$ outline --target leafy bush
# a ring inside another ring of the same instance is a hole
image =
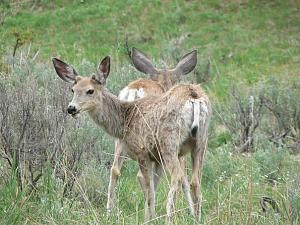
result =
[[[101,151],[96,151],[97,147],[104,152],[112,147],[111,140],[98,129],[90,122],[83,117],[75,121],[67,115],[66,110],[70,97],[68,89],[62,82],[58,82],[55,78],[54,71],[41,66],[29,60],[24,62],[20,60],[21,64],[16,64],[14,70],[9,74],[3,74],[0,83],[0,146],[1,156],[10,170],[6,170],[6,173],[1,174],[5,180],[14,173],[18,179],[18,188],[22,190],[29,187],[29,193],[33,190],[37,189],[39,185],[39,181],[49,166],[56,178],[60,179],[63,184],[63,196],[70,194],[73,188],[75,181],[80,175],[85,164],[92,159],[96,159],[98,163],[105,163],[108,157],[103,157]]]
[[[225,181],[228,178],[235,174],[236,174],[237,170],[238,170],[235,163],[233,159],[233,155],[231,152],[229,144],[221,147],[217,148],[212,151],[208,151],[206,157],[203,172],[204,176],[203,177],[203,183],[208,184],[212,184]]]
[[[300,110],[299,105],[300,91],[300,83],[298,79],[291,79],[283,81],[279,78],[271,77],[265,81],[262,81],[255,86],[250,88],[241,87],[239,88],[233,85],[230,96],[226,102],[217,102],[215,105],[215,113],[219,123],[225,125],[232,136],[234,145],[239,151],[246,152],[256,149],[255,143],[259,145],[258,141],[263,140],[256,137],[263,135],[268,141],[273,143],[278,147],[286,147],[291,149],[295,152],[299,151],[300,147]]]
[[[286,167],[286,164],[290,161],[289,158],[289,154],[287,150],[282,148],[277,148],[272,144],[271,143],[267,149],[258,149],[254,156],[256,161],[258,164],[260,171],[261,178],[271,183],[271,184],[275,184],[279,182],[283,182],[286,177],[286,171],[282,170]]]
[[[261,130],[267,135],[269,140],[274,143],[278,146],[284,146],[289,148],[296,152],[300,150],[300,107],[299,103],[300,95],[300,83],[299,79],[292,78],[283,80],[275,77],[271,77],[270,79],[266,81],[261,83],[259,88],[262,89],[262,94],[261,98],[264,106],[266,110],[262,123]]]
[[[243,92],[235,86],[233,86],[231,92],[229,100],[225,102],[218,102],[215,106],[215,110],[218,119],[220,123],[224,124],[231,134],[233,139],[233,143],[236,149],[241,152],[248,152],[253,150],[254,144],[254,136],[257,129],[259,125],[262,111],[262,103],[258,96],[250,90],[245,92]]]

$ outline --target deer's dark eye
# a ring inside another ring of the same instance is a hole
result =
[[[74,91],[75,90],[71,89],[71,92],[74,93]]]
[[[95,90],[91,89],[86,92],[88,95],[91,95],[95,92],[93,91]]]

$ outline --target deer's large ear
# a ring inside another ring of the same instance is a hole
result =
[[[94,79],[102,85],[104,85],[106,82],[106,80],[109,74],[110,70],[110,56],[106,56],[100,63],[97,69],[97,72],[95,77],[93,77]]]
[[[152,64],[150,60],[141,52],[135,48],[133,46],[132,50],[131,57],[133,64],[137,70],[138,70],[143,73],[153,75],[153,74],[157,74],[158,71],[157,70]]]
[[[193,50],[192,52],[188,53],[181,58],[174,70],[174,73],[179,76],[188,74],[189,73],[196,67],[197,61],[197,50]]]
[[[78,75],[74,68],[71,66],[70,66],[64,62],[57,58],[52,58],[52,60],[54,67],[56,71],[56,72],[61,79],[67,82],[72,83],[75,81],[77,75]]]

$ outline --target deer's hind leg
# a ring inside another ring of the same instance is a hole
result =
[[[180,162],[183,173],[182,184],[182,189],[184,193],[186,200],[188,203],[189,211],[192,216],[195,216],[194,205],[190,190],[190,186],[188,178],[188,175],[185,168],[186,164],[186,160],[184,156],[180,156],[182,157],[179,157]]]
[[[116,141],[115,139],[115,147],[114,158],[113,163],[111,168],[109,185],[108,190],[107,208],[107,212],[109,215],[114,207],[115,201],[115,195],[117,182],[120,175],[120,172],[123,164],[124,158],[122,155],[126,149],[125,143],[124,145],[121,141],[122,140],[117,139]]]
[[[180,162],[177,155],[169,155],[166,157],[164,157],[164,161],[166,165],[167,169],[170,174],[171,178],[171,182],[170,187],[168,194],[167,201],[166,209],[167,213],[166,224],[172,224],[172,218],[175,210],[176,196],[180,184],[181,184],[183,176],[184,176],[183,173]]]
[[[192,176],[190,185],[191,187],[192,197],[194,205],[195,214],[198,219],[200,219],[201,215],[202,197],[200,188],[201,186],[201,181],[203,165],[205,153],[207,146],[207,140],[206,138],[203,142],[201,141],[197,141],[196,147],[192,150]]]
[[[181,184],[182,183],[182,179],[184,175],[178,155],[179,151],[178,134],[176,133],[171,134],[167,132],[163,132],[163,133],[162,137],[164,137],[165,133],[169,135],[165,138],[161,138],[161,142],[159,143],[162,157],[163,163],[164,164],[166,169],[170,175],[171,179],[167,200],[166,210],[167,214],[166,220],[166,224],[172,224],[172,220],[175,209],[176,199],[176,195]]]

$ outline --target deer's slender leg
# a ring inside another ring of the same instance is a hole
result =
[[[195,148],[192,152],[192,170],[191,187],[192,195],[194,206],[196,217],[200,218],[201,214],[202,198],[200,189],[201,183],[202,172],[204,157],[206,149],[207,141],[207,139],[202,142],[198,141],[197,140],[197,144]]]
[[[112,209],[114,208],[115,200],[116,185],[117,185],[118,178],[120,175],[120,173],[124,159],[124,157],[122,157],[122,154],[125,149],[125,145],[119,140],[115,140],[115,145],[114,160],[111,168],[109,185],[108,190],[107,208],[107,212],[108,214],[111,213]]]
[[[161,164],[159,163],[155,163],[154,168],[154,187],[155,193],[157,189],[160,181],[163,174],[163,168]]]
[[[164,161],[169,172],[171,176],[171,180],[170,189],[168,194],[166,210],[167,212],[166,224],[172,224],[172,219],[175,207],[176,199],[176,193],[179,187],[179,183],[180,185],[182,180],[183,175],[184,177],[180,162],[178,158],[177,154],[172,154],[164,158]]]
[[[182,184],[182,189],[184,193],[186,199],[188,203],[190,214],[193,216],[195,216],[194,205],[192,197],[191,198],[190,185],[188,180],[188,176],[185,168],[186,164],[185,157],[179,157],[180,162],[183,173]]]
[[[152,167],[153,169],[154,188],[154,192],[156,192],[158,185],[163,174],[163,170],[162,166],[158,163],[153,163]],[[137,176],[138,179],[141,186],[141,187],[145,187],[145,181],[142,173],[139,169]]]
[[[181,157],[179,158],[182,170],[184,174],[182,181],[182,188],[186,199],[188,203],[189,208],[189,212],[190,212],[192,216],[195,216],[193,199],[192,200],[190,189],[190,185],[188,180],[188,176],[185,169],[185,157]],[[154,181],[154,188],[155,194],[158,187],[160,180],[163,175],[163,168],[161,164],[157,163],[155,163],[154,166],[154,175],[153,173]],[[145,182],[142,174],[140,170],[139,171],[137,176],[141,186],[144,187],[145,187]]]
[[[146,158],[142,158],[138,159],[140,169],[139,172],[141,175],[139,178],[140,184],[144,194],[145,200],[145,221],[149,221],[155,217],[155,195],[154,186],[153,171],[153,167],[152,163],[149,158],[145,159]]]
[[[146,190],[146,186],[144,177],[142,171],[139,169],[137,176],[137,178],[144,194],[145,195],[144,189],[145,190]]]

